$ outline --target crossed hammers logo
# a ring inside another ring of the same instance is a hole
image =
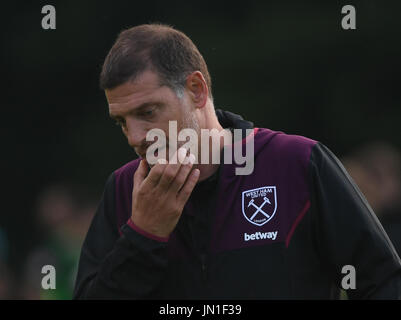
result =
[[[258,213],[260,212],[268,218],[270,218],[270,216],[265,212],[262,209],[266,203],[272,204],[271,203],[267,197],[264,197],[264,201],[259,208],[255,203],[254,205],[254,199],[251,199],[248,204],[248,207],[252,206],[251,205],[257,209],[251,217],[250,220],[253,220]]]

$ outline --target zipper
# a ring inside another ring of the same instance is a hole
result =
[[[200,254],[201,264],[201,269],[202,279],[203,281],[207,281],[207,269],[206,258],[206,254]]]

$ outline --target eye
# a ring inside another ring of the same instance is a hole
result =
[[[138,114],[139,116],[143,118],[149,119],[154,117],[156,113],[156,106],[151,106],[141,110]]]
[[[154,109],[147,109],[149,110],[145,110],[140,113],[140,116],[146,117],[150,117],[153,116],[154,112]]]

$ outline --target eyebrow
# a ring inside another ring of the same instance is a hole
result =
[[[128,114],[134,112],[139,112],[146,108],[150,106],[155,106],[159,107],[163,105],[163,103],[161,102],[154,101],[150,101],[141,104],[128,112]],[[109,114],[110,118],[111,118],[114,120],[121,119],[122,117],[118,115],[114,115],[110,113]]]

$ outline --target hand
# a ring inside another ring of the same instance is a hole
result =
[[[178,162],[164,164],[160,162],[155,165],[147,176],[147,165],[146,160],[141,160],[140,164],[134,175],[132,203],[132,214],[131,218],[134,224],[143,230],[151,234],[161,237],[168,237],[174,229],[182,213],[184,207],[199,178],[200,172],[198,168],[191,171],[195,158],[192,154],[186,158],[186,150],[182,148],[177,151],[176,157],[178,153]]]

